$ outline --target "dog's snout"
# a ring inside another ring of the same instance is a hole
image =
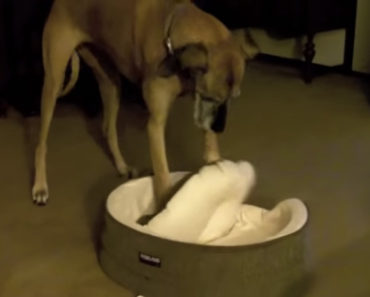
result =
[[[218,107],[216,112],[214,116],[214,120],[213,120],[211,128],[214,132],[219,133],[225,132],[224,131],[226,126],[227,112],[227,103],[225,102]]]
[[[194,115],[195,123],[200,127],[207,130],[211,130],[217,133],[221,133],[225,130],[227,111],[227,99],[224,102],[216,100],[214,98],[203,96],[196,94],[196,99],[195,104]]]

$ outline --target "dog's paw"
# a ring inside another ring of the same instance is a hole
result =
[[[126,179],[130,179],[137,178],[139,175],[139,173],[137,169],[133,167],[130,167],[126,165],[122,166],[117,166],[118,171],[120,175]]]
[[[223,161],[225,159],[219,158],[215,158],[213,159],[207,160],[205,164],[208,165],[214,165],[218,163]]]
[[[126,175],[129,168],[124,162],[116,162],[116,168],[119,174],[119,175],[124,176]]]
[[[32,197],[33,196],[32,198],[35,205],[41,206],[45,206],[47,202],[49,197],[48,190],[45,188],[34,188]]]
[[[137,168],[133,167],[129,167],[127,171],[127,174],[126,175],[128,179],[133,179],[139,177],[139,170],[138,172]]]

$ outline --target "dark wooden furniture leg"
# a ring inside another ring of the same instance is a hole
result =
[[[0,118],[6,116],[7,109],[6,100],[5,101],[6,95],[6,90],[8,86],[11,76],[11,69],[9,59],[9,47],[8,43],[9,27],[8,19],[9,11],[9,1],[4,1],[0,0]]]
[[[348,17],[346,29],[345,45],[344,62],[343,68],[346,73],[350,73],[352,70],[353,59],[354,53],[355,35],[356,27],[357,2],[357,0],[353,0],[353,1],[348,2]]]
[[[303,72],[304,77],[304,81],[307,83],[311,83],[313,78],[313,64],[312,62],[316,52],[315,53],[314,34],[308,34],[307,38],[307,42],[303,51],[303,52],[305,59],[304,74]]]
[[[7,113],[6,104],[5,106],[4,98],[3,100],[0,96],[0,118],[6,117]]]

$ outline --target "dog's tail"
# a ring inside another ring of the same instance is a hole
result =
[[[70,78],[68,82],[62,91],[60,92],[59,97],[61,97],[67,95],[72,89],[75,85],[78,79],[80,67],[80,59],[76,51],[74,52],[73,53],[71,59],[71,71]]]

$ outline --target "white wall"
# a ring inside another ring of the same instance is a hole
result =
[[[316,34],[314,39],[316,54],[314,58],[314,63],[330,66],[339,65],[343,63],[344,58],[345,36],[345,30],[335,30],[333,31],[324,32]],[[251,34],[260,48],[261,52],[267,54],[286,58],[303,59],[303,49],[306,41],[305,38],[285,39],[280,40],[270,37],[265,31],[257,29],[251,29]]]
[[[365,72],[370,73],[370,0],[358,0],[357,15],[356,22],[355,45],[354,49],[353,70],[361,72]]]

